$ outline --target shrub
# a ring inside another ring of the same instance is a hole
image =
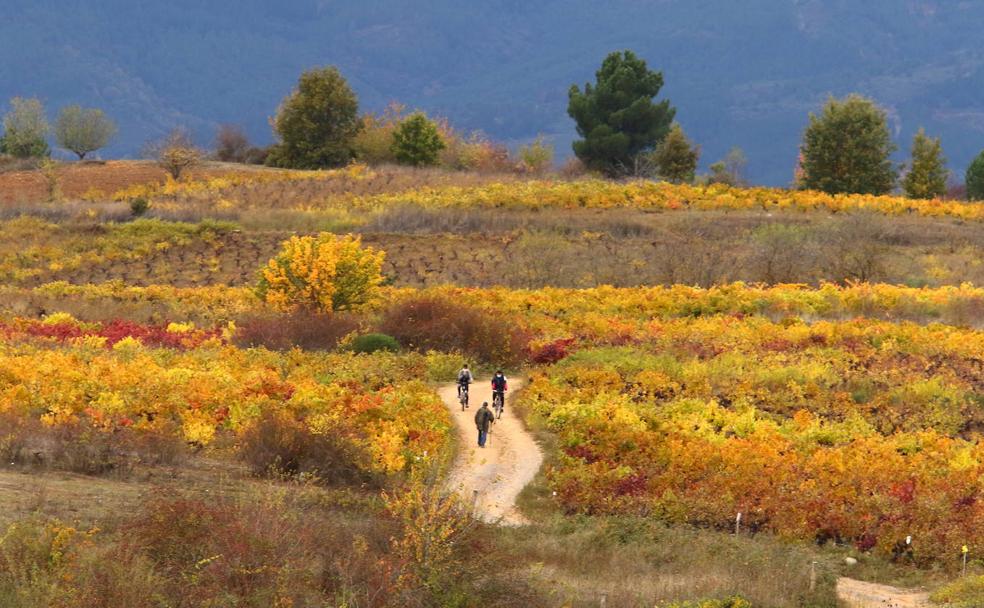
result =
[[[11,111],[4,116],[3,121],[4,132],[0,140],[0,153],[7,154],[17,158],[38,158],[50,156],[50,149],[46,140],[49,129],[43,106],[37,98],[27,99],[16,97],[11,100]]]
[[[183,129],[173,129],[164,139],[148,144],[144,151],[144,155],[157,161],[158,165],[166,171],[173,179],[177,180],[185,170],[198,164],[202,159],[204,155],[200,149],[195,145],[187,131]]]
[[[136,465],[167,466],[180,461],[187,451],[176,430],[164,424],[160,429],[138,429],[122,426],[109,431],[87,416],[82,416],[75,422],[50,425],[16,411],[7,411],[0,415],[0,455],[5,463],[23,466],[64,470],[87,475],[110,475],[127,477]]]
[[[303,307],[327,312],[359,308],[371,302],[376,296],[383,279],[381,269],[385,253],[361,247],[361,237],[349,235],[341,237],[322,232],[316,237],[293,237],[284,243],[279,254],[262,269],[257,291],[260,298],[277,309],[286,310]]]
[[[287,475],[310,474],[329,484],[366,482],[372,479],[369,473],[370,458],[364,451],[338,431],[315,432],[304,421],[296,419],[285,413],[267,411],[245,429],[238,440],[238,454],[256,475]]]
[[[675,123],[667,135],[651,154],[643,155],[651,160],[658,176],[673,183],[689,183],[693,182],[700,153],[700,149],[687,138],[679,124]]]
[[[497,365],[508,366],[520,364],[525,358],[529,337],[510,320],[484,311],[476,307],[460,304],[441,296],[424,295],[415,297],[396,303],[386,310],[379,325],[380,330],[395,337],[399,342],[408,348],[422,352],[433,350],[448,352],[460,352],[473,358]]]
[[[217,160],[225,162],[241,163],[245,162],[247,154],[251,148],[248,137],[241,127],[237,125],[227,124],[222,124],[219,128],[216,134],[214,145],[214,156]]]
[[[933,593],[931,598],[934,602],[945,605],[950,608],[974,608],[984,605],[984,576],[972,576],[959,579],[942,587]]]
[[[421,112],[417,112],[404,119],[394,131],[392,149],[394,155],[398,162],[415,166],[433,165],[437,163],[438,153],[446,147],[439,132],[437,125]]]
[[[146,197],[137,197],[132,199],[129,203],[132,215],[136,217],[139,217],[145,214],[149,207],[149,203]]]
[[[237,319],[233,342],[241,348],[261,347],[282,351],[297,347],[306,350],[334,350],[345,336],[359,328],[359,318],[351,315],[339,314],[331,315],[302,308],[286,313],[253,313]]]
[[[535,349],[532,349],[529,357],[531,362],[538,365],[548,365],[556,363],[565,358],[569,355],[576,342],[575,338],[562,338],[547,343]]]
[[[379,351],[397,352],[400,348],[400,343],[391,336],[380,333],[371,333],[356,337],[351,343],[350,348],[353,352],[369,354]]]
[[[554,154],[554,147],[550,144],[546,142],[543,136],[538,136],[534,141],[527,145],[520,147],[518,154],[523,167],[527,172],[539,174],[549,170],[553,164]]]
[[[356,160],[372,165],[396,163],[396,157],[393,150],[394,133],[399,125],[404,119],[404,106],[394,102],[389,104],[381,115],[372,113],[367,114],[361,117],[361,130],[355,137],[353,144]]]

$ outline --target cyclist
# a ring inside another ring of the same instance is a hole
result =
[[[457,381],[458,385],[458,395],[460,401],[463,396],[463,392],[467,391],[470,384],[474,381],[474,377],[467,364],[464,364],[462,368],[458,373]],[[468,407],[467,402],[463,402],[464,407]]]
[[[507,380],[502,371],[498,370],[493,377],[491,382],[493,397],[493,403],[495,403],[497,396],[499,399],[499,409],[500,415],[504,409],[505,393],[508,389]]]

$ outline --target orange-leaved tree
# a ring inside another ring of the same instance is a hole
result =
[[[350,235],[338,236],[326,232],[315,236],[295,236],[284,242],[280,252],[261,269],[257,292],[262,300],[275,308],[283,310],[306,308],[327,312],[358,309],[368,304],[376,297],[383,278],[381,270],[385,253],[368,247],[363,248],[359,237]]]

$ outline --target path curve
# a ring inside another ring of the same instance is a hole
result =
[[[491,401],[490,380],[476,380],[471,386],[470,407],[463,412],[458,401],[456,384],[445,385],[439,390],[439,394],[454,418],[460,440],[459,450],[448,482],[451,489],[457,492],[470,504],[474,500],[474,491],[478,491],[475,514],[485,522],[516,526],[529,523],[516,507],[516,499],[524,487],[535,477],[543,461],[542,451],[514,411],[513,394],[524,385],[522,380],[511,380],[504,413],[493,425],[485,448],[477,447],[477,432],[474,422],[475,413],[485,399]]]
[[[535,477],[543,462],[543,454],[533,437],[515,414],[512,395],[523,386],[522,380],[511,380],[512,389],[508,394],[504,414],[492,427],[486,448],[478,448],[474,416],[482,401],[491,398],[487,380],[473,382],[470,407],[462,412],[457,396],[457,384],[449,384],[441,387],[439,393],[455,422],[460,441],[460,446],[448,482],[449,488],[458,493],[470,504],[478,491],[474,513],[485,522],[514,526],[525,525],[530,522],[517,510],[516,499],[523,488]],[[837,579],[836,592],[839,599],[849,608],[928,608],[930,604],[927,592],[903,589],[841,577]]]
[[[909,590],[842,577],[837,580],[836,590],[838,598],[849,608],[928,608],[930,605],[928,593],[916,590]]]

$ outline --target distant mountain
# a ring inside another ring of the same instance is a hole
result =
[[[566,114],[567,89],[591,79],[606,52],[629,47],[666,75],[665,93],[678,109],[678,120],[703,149],[703,166],[723,156],[732,145],[742,146],[749,158],[749,176],[758,183],[789,183],[805,118],[828,96],[856,91],[873,96],[888,109],[903,160],[913,133],[921,126],[941,137],[953,168],[961,173],[984,144],[984,59],[980,24],[984,22],[984,2],[953,0],[619,0],[461,1],[331,0],[5,0],[0,21],[0,105],[14,95],[41,97],[53,115],[58,107],[72,102],[102,107],[120,123],[120,137],[106,155],[134,155],[144,142],[177,125],[187,125],[204,144],[210,141],[219,122],[241,123],[259,143],[271,140],[268,119],[303,69],[322,64],[337,64],[356,89],[364,109],[381,109],[391,99],[449,117],[455,124],[515,144],[542,133],[552,137],[561,154],[568,155],[574,126]]]

